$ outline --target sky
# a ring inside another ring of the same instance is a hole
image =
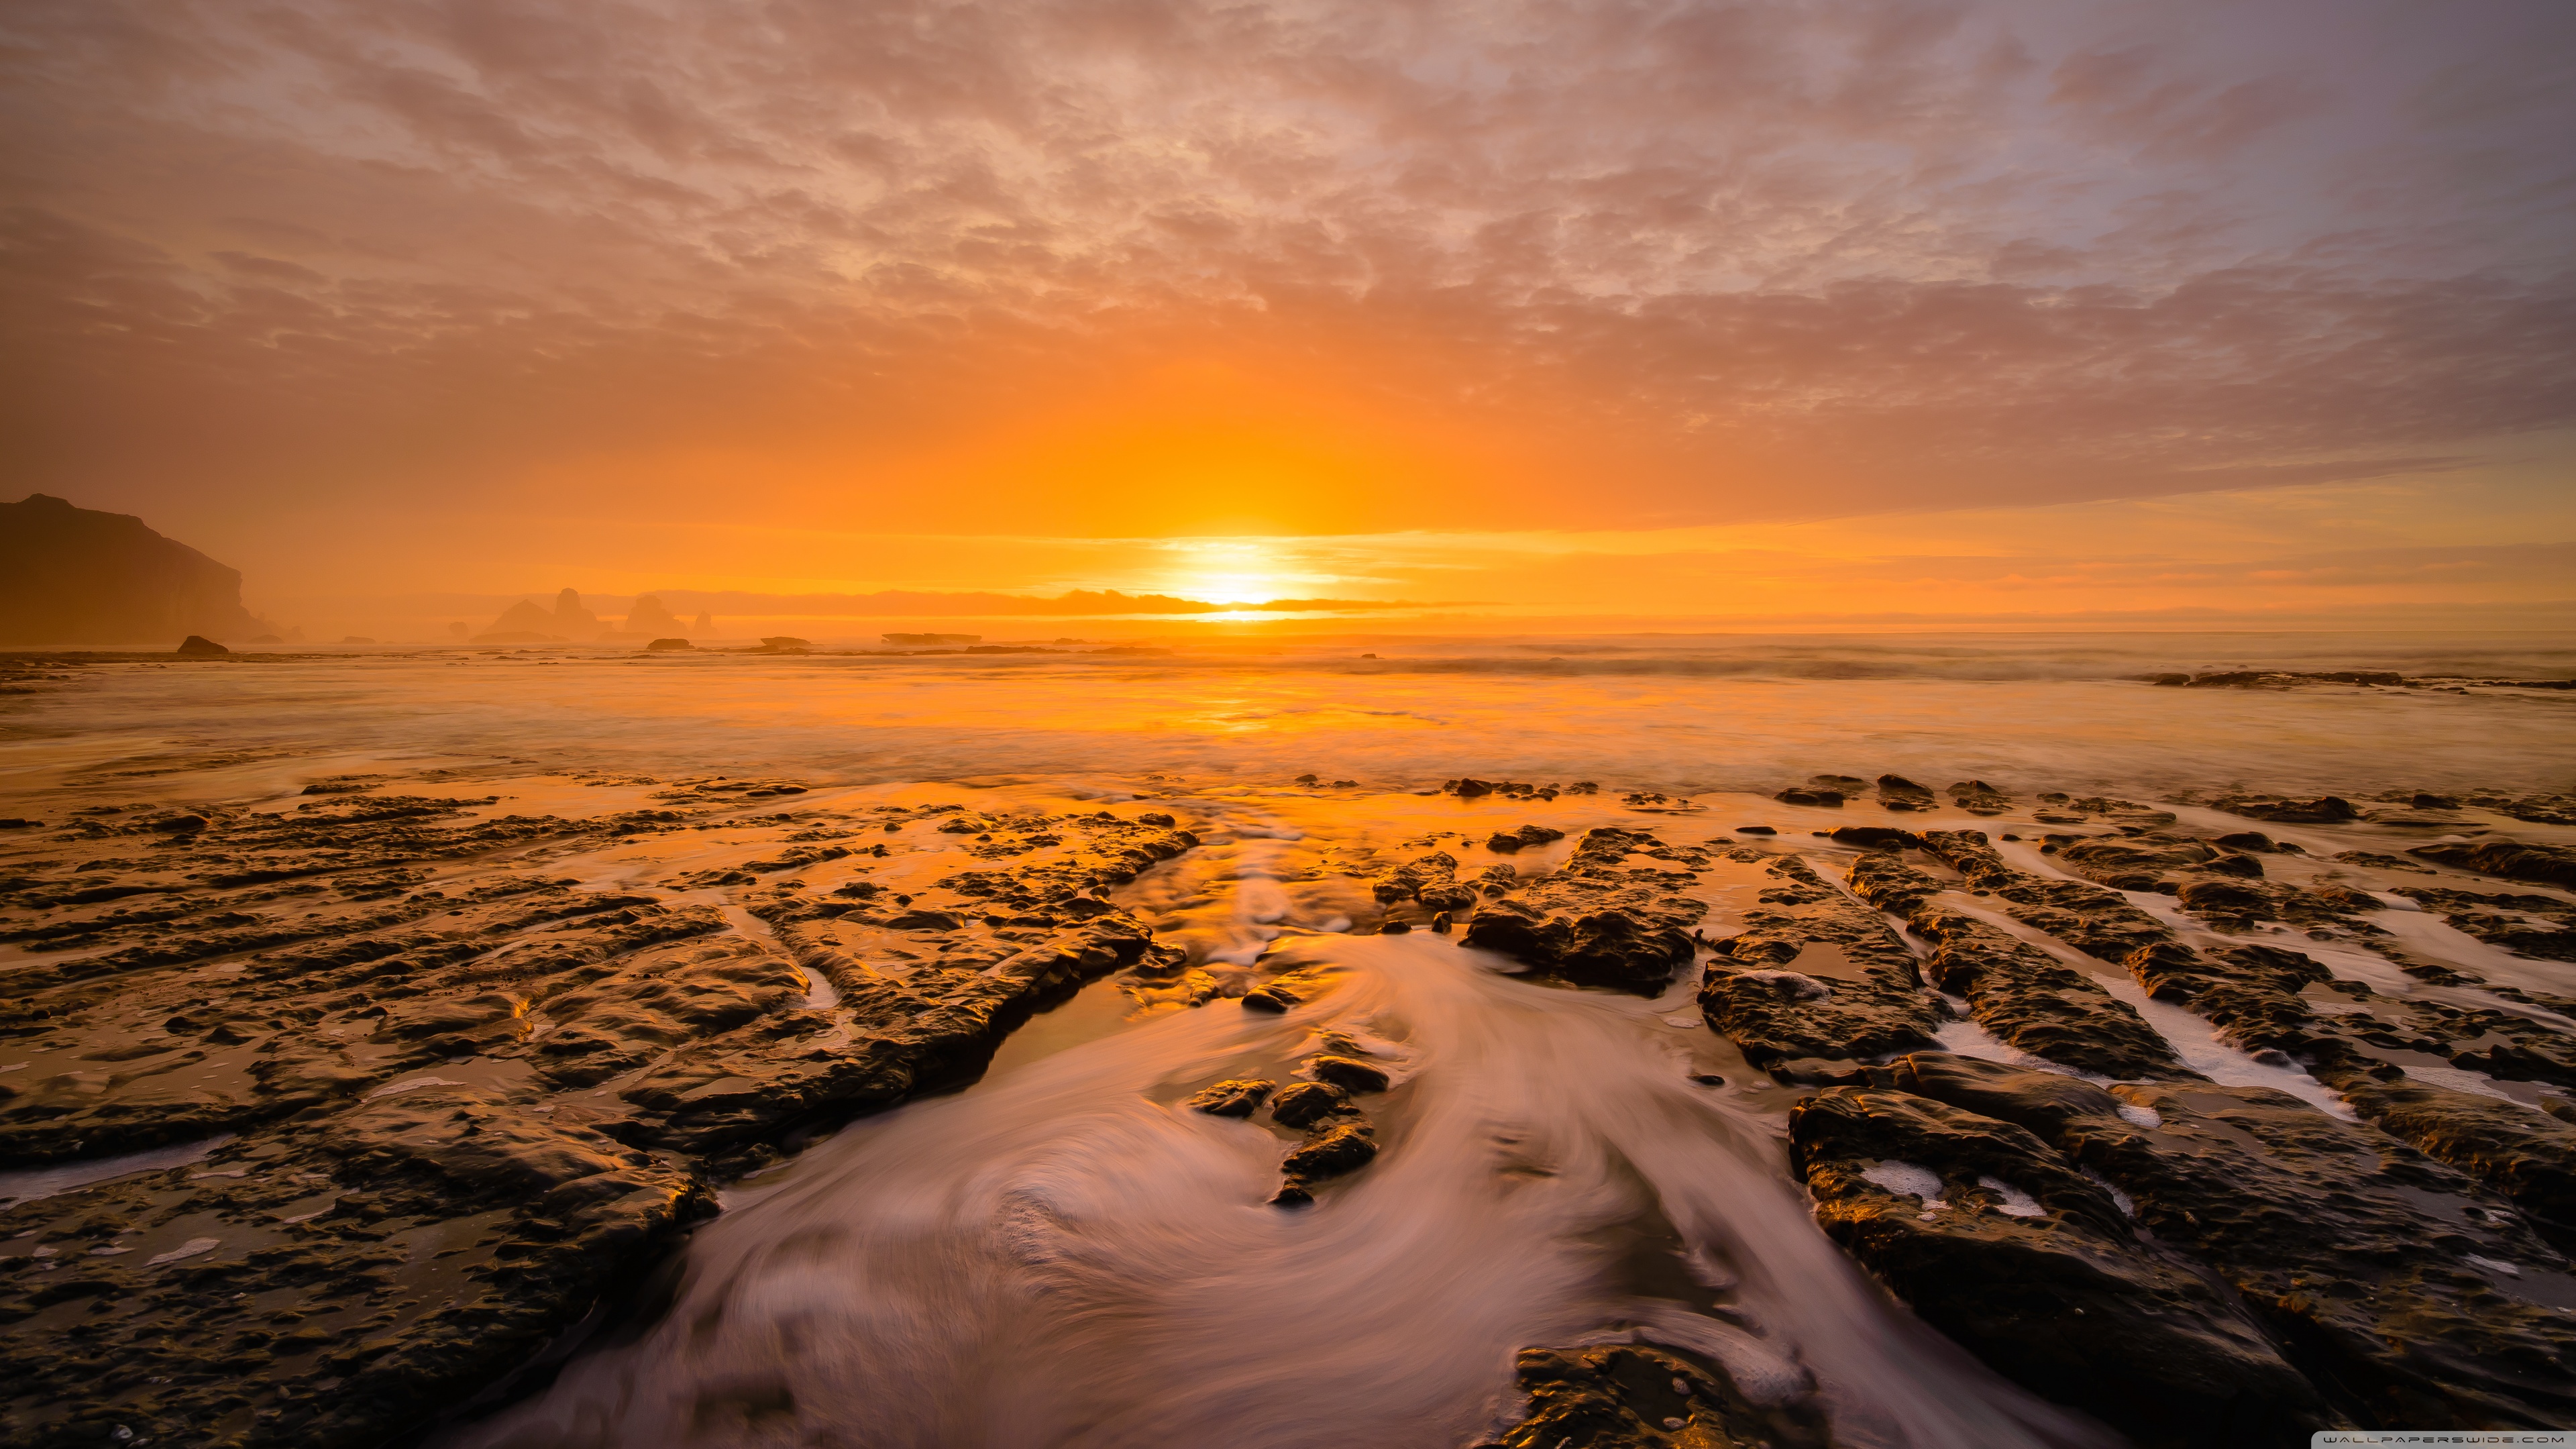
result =
[[[0,432],[9,488],[134,514],[244,570],[253,604],[322,625],[584,591],[701,590],[772,596],[1080,589],[1433,607],[1419,617],[1943,618],[2443,616],[2565,621],[2576,570],[2576,11],[2556,0],[1755,4],[1098,0],[1060,3],[18,0],[0,13]]]

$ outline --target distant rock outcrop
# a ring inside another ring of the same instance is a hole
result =
[[[559,592],[552,612],[524,599],[510,607],[487,629],[473,636],[474,643],[491,644],[559,642],[569,639],[593,639],[605,631],[605,625],[582,604],[577,590],[567,587]]]
[[[656,595],[644,594],[636,599],[624,623],[622,632],[629,634],[650,634],[660,636],[681,635],[683,631],[680,622]]]
[[[583,606],[576,590],[566,586],[558,595],[554,613],[555,626],[561,631],[572,637],[590,637],[603,631],[606,626],[590,610]]]
[[[179,542],[160,535],[137,517],[77,508],[63,499],[38,493],[16,503],[0,504],[0,645],[149,645],[166,650],[177,637],[193,634],[216,640],[268,633],[275,627],[251,615],[240,602],[242,574]]]

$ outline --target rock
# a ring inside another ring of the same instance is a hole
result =
[[[261,812],[175,808],[135,801],[136,778],[63,786],[115,793],[70,815],[81,829],[12,840],[0,928],[18,949],[0,1019],[22,1071],[0,1076],[0,1169],[112,1156],[238,1133],[206,1160],[9,1208],[0,1241],[30,1230],[104,1246],[90,1219],[114,1206],[129,1251],[0,1279],[0,1423],[57,1425],[99,1400],[100,1363],[150,1386],[114,1399],[138,1439],[362,1446],[397,1439],[518,1370],[612,1294],[639,1284],[684,1224],[714,1207],[706,1182],[765,1164],[818,1128],[974,1079],[1016,1025],[1103,975],[1182,958],[1106,895],[1196,843],[1166,815],[993,816],[973,835],[910,831],[900,892],[868,879],[883,858],[840,841],[961,816],[956,807],[816,806],[798,783],[751,776],[685,782],[584,817],[493,813],[494,797],[334,791]],[[557,875],[562,859],[721,822],[686,849],[711,861],[738,913]],[[81,1332],[64,1335],[46,1305],[73,1300]],[[839,996],[828,1012],[808,1006],[823,982]]]
[[[184,655],[229,653],[204,635],[245,637],[271,628],[242,607],[240,573],[177,541],[158,534],[137,517],[83,509],[57,497],[34,492],[18,503],[0,503],[0,646],[135,645],[191,630],[178,652]]]
[[[1855,860],[1848,878],[1854,892],[1879,909],[1905,918],[1911,930],[1934,947],[1922,967],[1940,990],[1967,998],[1979,1023],[2016,1048],[2077,1070],[2125,1079],[2190,1077],[2161,1035],[2088,975],[1940,900],[1940,883],[1888,856],[1873,854]]]
[[[1389,1073],[1372,1064],[1349,1056],[1326,1054],[1312,1058],[1306,1065],[1318,1081],[1329,1083],[1354,1093],[1372,1093],[1385,1091],[1390,1083]]]
[[[1724,1372],[1690,1356],[1641,1341],[1561,1349],[1524,1349],[1516,1358],[1518,1388],[1528,1399],[1528,1414],[1501,1437],[1502,1449],[1748,1449],[1825,1449],[1832,1441],[1827,1423],[1811,1397],[1772,1406],[1755,1405]]]
[[[1271,1100],[1271,1118],[1284,1126],[1302,1130],[1347,1106],[1348,1096],[1341,1088],[1322,1082],[1291,1083]]]
[[[2324,1396],[2366,1422],[2434,1428],[2540,1427],[2564,1421],[2576,1406],[2576,1326],[2513,1276],[2473,1259],[2549,1276],[2567,1272],[2563,1260],[2477,1183],[2366,1127],[2340,1122],[2281,1092],[2203,1083],[2123,1085],[2092,1099],[2085,1085],[1962,1058],[1917,1055],[1890,1071],[1894,1087],[2026,1126],[2067,1159],[2124,1191],[2158,1240],[2214,1268]]]
[[[2350,802],[2335,796],[2324,796],[2306,801],[2274,796],[2226,795],[2211,802],[2214,808],[2249,817],[2276,823],[2331,824],[2353,821],[2359,818],[2359,812]]]
[[[2176,889],[2169,883],[2177,873],[2187,872],[2258,878],[2264,873],[2258,860],[2194,838],[2150,832],[2133,837],[2100,837],[2071,842],[2060,849],[2059,860],[2070,872],[2119,890],[2151,891]]]
[[[2400,886],[2394,893],[2413,898],[2428,911],[2439,913],[2444,922],[2484,942],[2533,959],[2576,961],[2576,905],[2557,897],[2523,893],[2495,895],[2417,886]],[[2375,909],[2383,904],[2374,898],[2363,897],[2350,903],[2353,910]]]
[[[1372,895],[1382,904],[1391,905],[1409,900],[1417,902],[1429,910],[1457,912],[1472,908],[1478,899],[1474,889],[1457,883],[1454,876],[1458,861],[1446,852],[1433,852],[1386,872],[1371,884]]]
[[[1322,1179],[1348,1174],[1370,1163],[1379,1151],[1371,1129],[1363,1123],[1343,1123],[1332,1125],[1290,1151],[1282,1162],[1283,1172],[1291,1183],[1303,1186]]]
[[[1777,792],[1773,798],[1782,802],[1794,805],[1831,807],[1838,808],[1844,803],[1845,796],[1839,791],[1814,789],[1809,787],[1790,787]]]
[[[2576,1128],[2536,1113],[2520,1104],[2401,1078],[2382,1081],[2363,1071],[2332,1066],[2318,1068],[2318,1075],[2348,1101],[2362,1118],[2404,1140],[2433,1159],[2470,1174],[2513,1203],[2562,1253],[2576,1248]]]
[[[1877,779],[1877,799],[1882,808],[1901,811],[1931,809],[1935,803],[1932,791],[1927,787],[1898,775],[1884,774]]]
[[[183,656],[206,657],[229,655],[233,652],[228,647],[199,635],[191,634],[186,637],[174,652]]]
[[[1988,891],[2002,901],[2004,910],[2016,920],[2056,936],[2100,959],[2118,962],[2141,946],[2171,939],[2170,929],[2111,890],[2078,881],[2033,875],[2015,870],[2002,860],[1981,831],[1934,831],[1922,833],[1923,849],[1960,873],[1972,888]]]
[[[1545,844],[1563,838],[1565,832],[1547,827],[1527,823],[1512,832],[1497,831],[1484,842],[1488,850],[1500,853],[1513,853],[1528,847]]]
[[[1828,837],[1839,844],[1853,845],[1864,849],[1896,851],[1919,845],[1920,839],[1911,832],[1889,827],[1863,826],[1836,827]]]
[[[2447,842],[2409,849],[2409,855],[2461,870],[2576,889],[2576,847],[2499,840],[2474,843]]]
[[[1946,788],[1954,805],[1968,813],[1980,815],[1993,815],[2002,813],[2010,807],[2010,796],[1981,780],[1972,779],[1953,783]]]
[[[1586,833],[1566,867],[1515,898],[1491,903],[1471,921],[1462,939],[1470,947],[1501,952],[1566,980],[1653,995],[1694,952],[1688,930],[1706,914],[1707,905],[1672,890],[1694,877],[1625,866],[1628,857],[1664,849],[1650,834],[1602,827]]]
[[[769,651],[799,651],[812,648],[809,640],[793,636],[768,636],[760,639],[760,648]]]
[[[1769,861],[1766,872],[1783,884],[1762,894],[1762,905],[1746,913],[1743,933],[1714,943],[1697,1000],[1711,1026],[1735,1044],[1758,1067],[1800,1058],[1850,1059],[1881,1056],[1931,1046],[1940,1016],[1917,979],[1913,956],[1879,916],[1854,904],[1795,856]]]
[[[1271,1012],[1284,1012],[1301,1003],[1299,997],[1276,983],[1247,992],[1241,1000],[1245,1009]]]
[[[1775,835],[1777,833],[1774,827],[1766,825],[1747,825],[1735,827],[1735,833],[1765,836]]]
[[[652,639],[645,647],[646,652],[665,652],[694,649],[694,645],[687,638],[671,637]]]
[[[1185,1105],[1196,1111],[1224,1117],[1249,1117],[1277,1085],[1266,1079],[1229,1079],[1212,1085],[1188,1098]]]
[[[1773,1062],[1767,1069],[1778,1080],[1795,1084],[1858,1085],[1869,1082],[1869,1070],[1858,1062],[1840,1058],[1806,1057]]]
[[[1836,1087],[1791,1109],[1790,1149],[1825,1231],[1928,1322],[2026,1389],[2095,1414],[2143,1443],[2283,1443],[2338,1422],[2309,1384],[2282,1358],[2261,1327],[2180,1259],[2139,1236],[2110,1194],[2023,1127],[1906,1092]]]

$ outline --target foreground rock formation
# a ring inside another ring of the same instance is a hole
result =
[[[0,1084],[0,1167],[28,1168],[181,1146],[187,1161],[0,1212],[11,1275],[0,1303],[0,1356],[11,1364],[4,1437],[25,1444],[104,1442],[117,1426],[159,1441],[371,1445],[470,1401],[638,1280],[687,1224],[714,1211],[712,1182],[770,1162],[802,1132],[973,1078],[1017,1021],[1099,975],[1146,958],[1148,929],[1100,896],[1192,844],[1167,816],[983,819],[949,803],[851,813],[793,809],[794,782],[708,780],[655,791],[635,808],[581,817],[505,812],[492,797],[327,793],[275,812],[95,809],[9,859],[9,937],[42,953],[13,966],[0,1018],[11,1058],[34,1063]],[[595,888],[546,872],[548,859],[623,842],[645,857],[663,839],[716,859],[639,889]]]
[[[313,778],[287,799],[140,798],[207,759],[117,761],[0,822],[0,1180],[29,1195],[0,1211],[0,1435],[11,1442],[371,1445],[524,1388],[589,1325],[628,1313],[726,1184],[777,1166],[842,1121],[973,1082],[1020,1024],[1104,977],[1142,1010],[1296,1013],[1331,985],[1277,930],[1227,954],[1173,928],[1198,912],[1255,920],[1187,874],[1206,853],[1187,807],[1148,799],[1030,805],[962,787],[835,788],[807,778],[523,776],[506,768]],[[2146,1445],[2302,1443],[2318,1427],[2544,1428],[2576,1417],[2576,996],[2558,991],[2576,927],[2568,848],[2499,804],[2239,795],[2205,807],[1833,775],[1717,813],[1658,795],[1464,779],[1427,798],[1438,828],[1316,838],[1262,868],[1341,914],[1324,931],[1411,933],[1438,957],[1647,1012],[1733,1058],[1701,1082],[1767,1123],[1822,1232],[1917,1316],[1998,1374]],[[1404,1163],[1406,1050],[1357,1028],[1319,1022],[1291,1056],[1170,1084],[1180,1121],[1256,1135],[1270,1221],[1311,1222]],[[1493,1442],[1521,1446],[1832,1444],[1819,1397],[1761,1389],[1637,1326],[1524,1347]]]

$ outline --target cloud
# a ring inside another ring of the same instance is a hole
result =
[[[2576,275],[2569,270],[2571,94],[2538,57],[2570,51],[2562,8],[2497,2],[2442,19],[2316,3],[2088,10],[2002,3],[1396,3],[825,3],[29,0],[0,25],[1,114],[19,139],[0,250],[0,421],[42,487],[102,490],[139,508],[208,492],[271,513],[361,493],[691,513],[729,506],[894,529],[1096,532],[1631,526],[2177,492],[2383,475],[2576,418]],[[2480,108],[2479,86],[2509,84],[2524,105]]]

